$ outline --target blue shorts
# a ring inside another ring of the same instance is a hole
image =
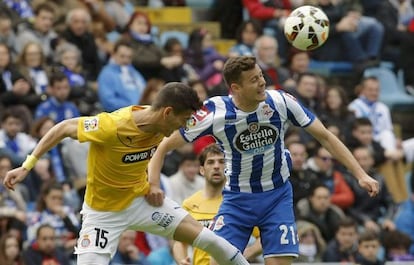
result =
[[[260,193],[242,193],[225,190],[223,193],[223,201],[211,227],[214,232],[226,239],[241,251],[245,249],[253,229],[255,226],[259,227],[264,257],[283,256],[298,256],[298,238],[297,231],[293,209],[293,199],[292,186],[288,180],[283,185],[273,190]]]

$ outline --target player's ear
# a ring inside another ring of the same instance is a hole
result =
[[[236,83],[234,82],[230,84],[230,92],[237,92],[240,88],[240,86]]]
[[[163,113],[163,117],[165,118],[170,115],[173,114],[173,108],[170,106],[168,106],[164,108]]]

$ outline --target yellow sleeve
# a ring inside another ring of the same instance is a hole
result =
[[[96,116],[80,117],[78,124],[78,140],[81,142],[93,142],[98,144],[107,143],[111,138],[116,137],[117,127],[115,122],[108,113],[101,113]]]

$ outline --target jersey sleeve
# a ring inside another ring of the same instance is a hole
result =
[[[114,121],[108,113],[102,113],[95,116],[80,117],[78,123],[78,140],[81,142],[92,142],[102,144],[106,142],[113,137],[116,133],[116,126]]]
[[[180,131],[181,134],[186,141],[191,142],[202,136],[212,134],[212,129],[214,118],[215,105],[213,101],[209,100],[205,102],[205,103],[201,109],[194,113],[190,119],[189,119],[185,128],[181,128]]]
[[[281,92],[281,94],[285,102],[287,110],[287,116],[290,121],[296,126],[302,127],[306,127],[312,123],[315,120],[316,116],[309,110],[300,103],[298,101],[295,97],[290,94],[285,92]]]

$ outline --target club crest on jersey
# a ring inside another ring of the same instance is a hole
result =
[[[84,130],[85,132],[89,132],[98,130],[99,117],[94,117],[92,118],[88,118],[84,120],[83,124]]]
[[[197,122],[195,117],[192,116],[192,117],[188,119],[186,124],[186,128],[190,128],[196,125]]]
[[[218,218],[214,220],[212,224],[211,222],[210,230],[215,231],[217,231],[221,229],[225,226],[224,218],[225,217],[221,215],[217,217]]]
[[[272,110],[268,104],[265,104],[262,108],[262,112],[263,116],[269,119],[273,116],[274,110]]]
[[[89,247],[91,242],[88,235],[84,235],[80,243],[80,245],[82,248],[86,248]]]
[[[279,135],[279,130],[275,127],[271,125],[261,125],[255,122],[249,124],[247,129],[239,133],[234,139],[234,144],[236,148],[239,152],[244,152],[256,154],[260,154],[275,144]]]
[[[175,218],[176,217],[168,213],[154,212],[151,217],[154,222],[158,225],[165,228],[171,224]]]

